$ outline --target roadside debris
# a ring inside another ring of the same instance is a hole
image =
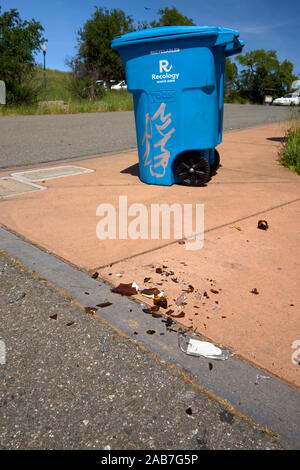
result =
[[[150,298],[154,299],[155,296],[160,296],[160,297],[164,295],[165,294],[158,289],[156,288],[151,288],[149,289],[143,289],[141,292],[142,295],[148,298]]]
[[[20,300],[26,296],[26,293],[22,291],[19,291],[15,293],[8,298],[8,302],[11,303],[13,303],[19,300]]]
[[[202,341],[191,337],[190,336],[186,336],[186,332],[180,332],[178,335],[178,344],[182,351],[189,355],[196,356],[202,356],[211,359],[222,360],[226,360],[230,357],[234,355],[231,351],[227,350],[223,350],[217,347],[213,344],[206,341]]]
[[[162,318],[163,315],[160,313],[152,312],[152,317],[157,318]]]
[[[183,289],[184,292],[191,293],[194,291],[194,288],[191,284],[190,286],[189,284],[188,289]]]
[[[258,223],[257,228],[263,230],[268,230],[269,226],[267,221],[265,220],[259,220]]]
[[[215,294],[219,294],[219,291],[215,289],[210,289],[210,293],[211,292]]]
[[[183,312],[178,313],[180,314],[175,315],[171,315],[172,318],[181,318],[185,317],[185,312],[181,311]]]
[[[138,291],[138,287],[136,283],[134,282],[130,284],[124,284],[122,283],[120,284],[116,287],[110,290],[114,293],[117,293],[123,296],[125,295],[126,296],[136,295]]]
[[[242,230],[240,226],[235,225],[231,225],[230,227],[229,225],[229,228],[236,229],[236,230],[241,231]]]
[[[271,379],[271,377],[258,374],[256,376],[256,380],[255,384],[257,385],[259,382],[260,381],[266,381]]]
[[[91,276],[93,279],[97,279],[99,275],[99,274],[100,273],[96,272]]]
[[[48,318],[55,320],[57,320],[57,314],[53,314],[55,315],[52,315]]]
[[[70,326],[76,323],[74,321],[70,321],[72,322],[69,322],[65,325]]]
[[[174,310],[170,309],[166,312],[166,315],[170,315],[171,317],[172,313],[174,313]]]
[[[153,315],[153,314],[158,312],[159,310],[159,306],[154,306],[156,305],[149,307],[147,307],[142,309],[144,313]]]
[[[180,307],[181,308],[183,308],[186,304],[185,300],[188,298],[186,296],[183,292],[175,301],[176,305]]]
[[[94,315],[95,313],[98,309],[94,307],[85,307],[85,312],[90,315]]]
[[[156,333],[155,330],[147,330],[147,332],[146,333],[150,335],[152,335]]]
[[[190,408],[192,407],[190,407],[186,409],[186,412],[188,415],[192,415],[193,413],[192,409]]]
[[[167,300],[165,297],[159,296],[155,296],[154,299],[154,305],[161,307],[165,309],[167,309],[168,305]]]
[[[162,322],[166,324],[166,328],[170,328],[173,325],[174,321],[169,317],[166,319],[161,320]]]
[[[98,304],[95,306],[102,308],[112,305],[112,303],[108,301],[109,302],[100,303],[102,304]]]
[[[249,292],[254,294],[257,295],[259,294],[259,293],[257,289],[258,288],[254,288]]]

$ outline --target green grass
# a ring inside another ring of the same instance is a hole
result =
[[[298,110],[293,110],[290,114],[290,121],[288,129],[286,131],[285,136],[281,143],[281,147],[278,153],[280,163],[284,166],[295,172],[300,176],[300,108],[296,109]]]
[[[56,70],[46,69],[46,89],[42,88],[38,96],[38,101],[47,101],[62,100],[66,102],[71,98],[71,93],[68,87],[69,75],[71,74],[68,72],[64,72]],[[43,69],[38,68],[36,71],[36,75],[35,82],[38,84],[43,85],[43,81],[44,73]]]
[[[132,95],[128,92],[123,90],[119,91],[106,91],[101,99],[91,100],[82,100],[73,97],[68,85],[69,77],[69,72],[46,69],[46,89],[41,88],[37,98],[38,103],[30,105],[16,105],[12,106],[8,105],[0,105],[0,115],[33,115],[56,114],[65,114],[88,113],[98,112],[121,111],[133,110],[133,104]],[[43,82],[43,69],[37,68],[36,71],[35,83],[42,86]],[[64,105],[55,104],[47,106],[39,106],[38,101],[63,101]]]

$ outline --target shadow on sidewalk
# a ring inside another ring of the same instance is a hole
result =
[[[131,174],[131,175],[139,177],[139,163],[136,163],[126,168],[119,173],[126,174]]]

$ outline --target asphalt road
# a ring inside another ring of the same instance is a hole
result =
[[[115,112],[113,113],[102,113],[67,115],[21,116],[12,117],[8,116],[0,116],[0,168],[4,169],[50,162],[81,159],[136,148],[136,140],[134,118],[133,112]],[[252,105],[225,104],[224,117],[224,132],[232,130],[262,125],[287,120],[288,112],[287,108]]]

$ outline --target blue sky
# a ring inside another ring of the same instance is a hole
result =
[[[120,8],[128,15],[132,15],[136,23],[143,20],[151,21],[157,18],[157,12],[159,8],[175,6],[181,13],[193,19],[197,25],[208,25],[228,27],[240,31],[240,37],[246,44],[244,51],[248,51],[260,48],[276,50],[280,61],[288,58],[294,65],[294,72],[300,77],[300,0],[213,0],[209,2],[198,0],[172,0],[163,2],[162,0],[128,0],[124,3],[120,0],[107,1],[91,0],[0,0],[2,11],[15,8],[19,11],[22,19],[34,19],[40,21],[45,30],[44,36],[48,39],[47,48],[47,67],[60,70],[68,70],[65,64],[66,57],[76,55],[76,33],[92,15],[95,5],[110,8]],[[37,57],[37,62],[42,63],[43,59],[42,52]]]

